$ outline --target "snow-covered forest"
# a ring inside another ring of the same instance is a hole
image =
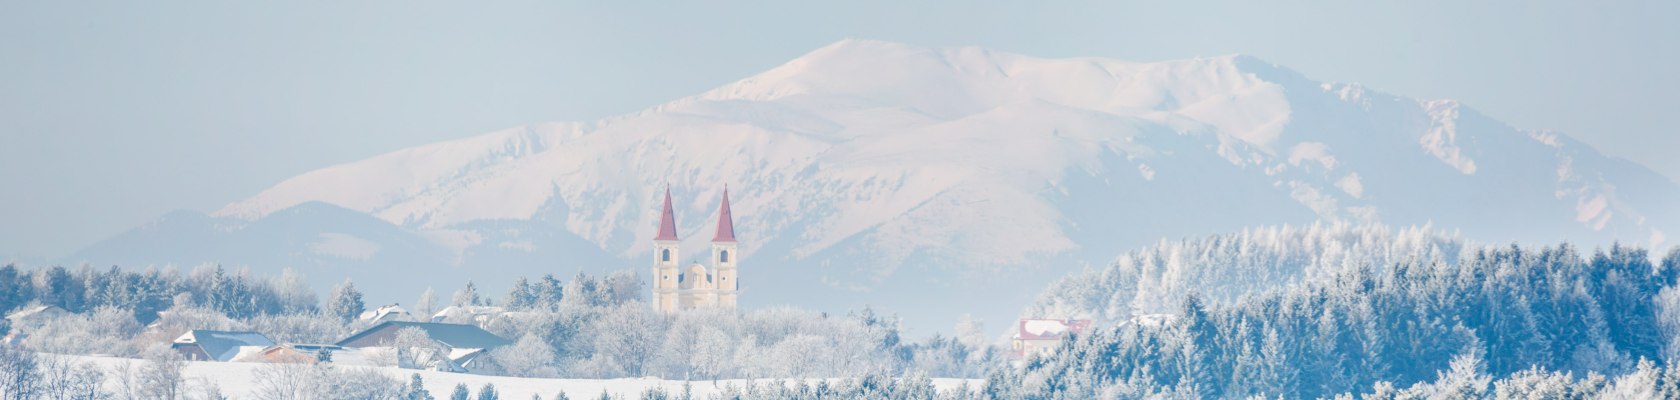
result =
[[[1106,267],[1074,274],[1046,289],[1024,317],[1096,319],[1094,327],[1047,355],[1012,358],[977,321],[965,320],[952,337],[904,338],[897,318],[868,308],[838,315],[788,308],[658,313],[645,304],[646,286],[635,272],[517,279],[508,293],[482,293],[470,282],[446,295],[425,287],[405,318],[477,325],[514,343],[494,350],[475,374],[530,378],[654,378],[701,381],[745,379],[698,394],[672,387],[650,387],[638,393],[608,394],[623,398],[1229,398],[1249,396],[1399,398],[1676,398],[1680,391],[1680,289],[1680,248],[1655,258],[1644,249],[1617,245],[1585,252],[1568,243],[1546,246],[1476,244],[1432,229],[1325,224],[1300,227],[1255,228],[1232,234],[1165,242],[1122,255]],[[190,329],[256,331],[283,343],[332,343],[369,326],[364,312],[380,307],[365,303],[353,282],[343,281],[320,300],[297,273],[268,278],[212,266],[180,271],[0,267],[0,307],[13,310],[52,304],[69,312],[5,328],[30,333],[18,348],[0,351],[0,393],[23,398],[216,398],[221,392],[214,382],[183,379],[180,355],[167,349],[170,341]],[[396,355],[367,368],[329,365],[252,367],[255,387],[236,391],[262,398],[422,398],[423,384],[395,378]],[[495,385],[462,385],[449,393],[429,393],[436,398],[497,398]],[[138,358],[138,367],[119,369],[85,363],[86,354]],[[930,378],[984,378],[985,383],[937,391]]]
[[[917,342],[900,337],[898,318],[866,308],[838,316],[790,308],[772,308],[738,312],[731,310],[702,310],[669,315],[656,312],[643,302],[647,288],[636,273],[621,270],[601,278],[580,274],[564,281],[553,276],[517,280],[506,295],[482,294],[471,281],[444,299],[427,287],[402,319],[478,325],[514,343],[490,352],[489,362],[474,373],[522,377],[716,379],[819,378],[860,376],[868,372],[893,377],[911,372],[938,377],[981,377],[1002,360],[1000,349],[985,341],[979,323],[965,320],[960,337],[935,336]],[[9,265],[0,268],[0,307],[8,310],[51,305],[70,311],[62,316],[27,319],[18,326],[5,325],[5,331],[27,332],[20,349],[44,354],[95,355],[152,358],[167,351],[170,342],[191,329],[259,332],[279,343],[334,343],[373,324],[360,316],[378,305],[366,304],[352,281],[335,286],[323,302],[293,272],[271,279],[212,266],[200,267],[184,274],[170,268],[138,271],[52,268],[28,270]],[[374,362],[380,365],[398,366],[395,355]],[[57,370],[43,367],[41,375]]]
[[[1328,397],[1343,394],[1373,394],[1378,398],[1548,397],[1567,392],[1585,397],[1674,398],[1680,394],[1680,373],[1670,363],[1680,352],[1680,294],[1672,286],[1680,272],[1680,248],[1655,263],[1645,250],[1617,245],[1585,253],[1568,244],[1543,247],[1473,245],[1423,229],[1391,233],[1375,227],[1314,226],[1305,228],[1271,228],[1203,239],[1161,244],[1120,257],[1111,267],[1071,277],[1052,287],[1030,311],[1103,317],[1109,322],[1046,357],[1029,359],[1021,369],[1002,369],[990,378],[988,392],[999,398],[1193,397],[1243,397],[1256,394],[1283,394],[1287,397]]]

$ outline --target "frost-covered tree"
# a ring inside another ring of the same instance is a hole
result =
[[[632,303],[608,309],[596,323],[588,336],[593,338],[595,352],[587,362],[589,372],[597,376],[621,376],[638,377],[645,376],[655,357],[664,332],[665,318],[644,304]]]
[[[17,349],[7,346],[0,346],[0,399],[9,400],[21,400],[37,398],[40,390],[38,386],[40,382],[37,357],[31,352]]]
[[[433,288],[428,286],[422,293],[416,303],[416,307],[414,316],[421,321],[429,321],[432,316],[436,313],[437,296]]]
[[[1675,295],[1663,294],[1679,274],[1667,260],[1656,265],[1640,250],[1613,245],[1584,257],[1568,244],[1555,247],[1478,246],[1369,233],[1368,238],[1392,238],[1399,244],[1321,234],[1288,235],[1262,240],[1235,236],[1164,247],[1133,258],[1160,265],[1177,265],[1187,275],[1203,267],[1199,262],[1246,264],[1251,271],[1291,270],[1304,263],[1291,248],[1319,248],[1338,263],[1304,262],[1324,268],[1287,286],[1203,302],[1203,298],[1186,296],[1167,302],[1181,307],[1168,318],[1151,315],[1111,322],[1068,343],[1049,357],[1027,361],[1020,371],[1005,369],[991,377],[1002,398],[1156,395],[1238,397],[1279,394],[1288,397],[1326,397],[1376,388],[1385,393],[1488,393],[1487,380],[1534,369],[1582,374],[1616,376],[1637,370],[1640,358],[1667,365],[1672,328],[1665,310]],[[1099,284],[1125,288],[1136,282],[1109,278],[1129,275],[1123,267],[1094,278]],[[1378,257],[1349,254],[1350,248],[1382,254]],[[1532,374],[1521,380],[1555,379]],[[1446,254],[1445,248],[1461,249],[1462,254]]]
[[[522,276],[516,279],[507,296],[504,303],[509,310],[528,310],[537,307],[539,304],[538,294],[535,287],[530,284],[527,279]]]
[[[475,400],[499,400],[499,394],[492,383],[486,383],[479,391]]]
[[[106,373],[99,366],[73,360],[69,357],[57,355],[44,355],[39,358],[37,393],[41,398],[59,399],[90,400],[111,398],[112,394],[104,391],[103,386]]]
[[[603,291],[595,278],[586,274],[579,272],[571,281],[566,283],[562,290],[562,304],[577,307],[598,307],[607,305],[610,297]]]
[[[411,379],[400,400],[434,400],[433,396],[425,389],[424,383],[422,377],[417,373],[411,374]]]
[[[553,366],[556,356],[555,350],[550,345],[534,334],[525,334],[511,345],[492,350],[491,358],[498,365],[500,370],[510,376],[529,377],[553,377],[557,372]]]
[[[471,395],[470,390],[465,383],[458,383],[454,388],[450,396],[450,400],[471,400]]]
[[[36,351],[61,354],[107,354],[129,356],[135,354],[134,343],[130,340],[141,331],[141,326],[132,317],[132,312],[110,306],[102,306],[87,313],[71,314],[45,321],[40,325],[29,328],[30,338],[25,344],[26,348]]]
[[[316,394],[317,375],[316,366],[304,363],[268,363],[256,368],[252,372],[252,395],[256,398],[262,400],[300,400],[309,399]]]
[[[643,301],[647,290],[638,271],[629,269],[610,272],[601,283],[604,298],[607,304],[616,305],[628,303],[634,301]]]
[[[988,341],[983,322],[975,318],[970,314],[964,314],[959,317],[958,323],[955,328],[955,334],[957,339],[961,344],[972,347],[980,347],[985,345]]]
[[[292,268],[286,268],[282,272],[278,280],[273,283],[273,289],[285,305],[284,309],[288,314],[304,313],[314,310],[317,303],[317,293],[309,287],[303,274]]]
[[[251,318],[244,321],[248,329],[261,333],[279,343],[331,343],[343,338],[352,333],[344,323],[337,317],[317,311],[309,311],[297,313],[278,315],[264,315]]]
[[[346,323],[353,321],[365,311],[365,307],[362,294],[356,290],[352,281],[347,278],[344,282],[334,287],[329,298],[328,313]]]
[[[452,297],[452,305],[459,307],[474,306],[479,306],[484,305],[484,301],[478,292],[477,286],[473,281],[469,280],[462,289],[456,291]]]
[[[564,290],[565,284],[552,274],[545,274],[534,286],[534,290],[541,308],[550,310],[558,308],[561,304],[564,296]]]
[[[370,368],[339,368],[331,366],[315,365],[312,369],[315,378],[313,398],[326,399],[398,399],[406,389],[404,382],[391,377],[376,369]]]
[[[398,329],[394,335],[390,345],[395,352],[395,363],[399,368],[422,369],[434,368],[441,363],[446,363],[447,350],[440,344],[431,338],[424,329],[410,326]]]
[[[153,346],[145,351],[145,360],[140,370],[139,375],[140,386],[142,395],[148,398],[155,399],[172,400],[182,398],[185,392],[185,379],[183,373],[186,363],[182,355],[165,345],[160,344]]]

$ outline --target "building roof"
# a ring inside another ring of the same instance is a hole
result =
[[[1019,323],[1016,338],[1024,340],[1058,340],[1070,333],[1083,333],[1092,324],[1092,320],[1063,320],[1041,319],[1021,319]]]
[[[21,308],[13,312],[6,315],[5,318],[9,320],[18,320],[23,318],[27,318],[39,315],[51,314],[68,313],[68,311],[60,307],[53,305],[35,305]]]
[[[369,321],[379,321],[390,317],[410,315],[405,309],[396,304],[380,306],[376,309],[364,311],[359,317],[360,320]]]
[[[507,313],[506,308],[495,306],[458,306],[452,305],[439,310],[430,317],[432,322],[440,322],[454,316],[459,316],[474,319],[482,317],[488,318],[502,315]]]
[[[676,231],[676,227],[669,188],[667,187],[664,197],[662,212],[659,230],[654,240],[667,241],[674,241],[679,240]]]
[[[722,201],[720,206],[719,217],[717,224],[717,232],[712,242],[736,242],[734,234],[731,209],[729,199],[727,185],[723,193]]]
[[[472,325],[423,322],[393,321],[386,321],[355,334],[337,343],[342,346],[349,346],[353,342],[366,336],[377,333],[388,327],[398,329],[409,327],[415,327],[424,331],[430,339],[455,349],[486,349],[511,344],[511,341]]]
[[[240,354],[242,348],[253,346],[264,348],[276,345],[273,341],[260,333],[252,332],[201,330],[191,330],[174,340],[174,346],[190,345],[195,344],[210,357],[218,361],[230,361]]]

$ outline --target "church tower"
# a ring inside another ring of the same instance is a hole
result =
[[[715,236],[712,242],[712,264],[719,279],[716,286],[718,306],[732,309],[736,307],[739,286],[737,278],[738,247],[734,233],[731,210],[727,186],[725,186],[720,207]]]
[[[715,235],[712,241],[710,265],[695,263],[685,266],[680,263],[681,253],[670,192],[667,188],[665,193],[658,232],[653,240],[653,266],[652,305],[656,310],[667,313],[698,308],[720,307],[730,309],[736,308],[739,287],[737,282],[738,246],[734,233],[733,222],[727,187],[725,187],[720,206]]]
[[[653,253],[654,257],[652,302],[656,309],[663,312],[672,312],[680,308],[678,290],[680,250],[669,187],[665,192],[659,229],[654,239]]]

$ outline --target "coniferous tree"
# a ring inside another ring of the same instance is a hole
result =
[[[411,380],[403,396],[403,400],[433,400],[432,395],[425,389],[422,377],[417,373],[411,374]]]
[[[552,274],[545,274],[536,286],[538,301],[544,309],[553,309],[558,308],[562,301],[565,284]]]
[[[465,383],[458,383],[454,388],[450,396],[450,400],[471,400],[471,395],[470,390]]]
[[[329,314],[336,317],[346,323],[353,321],[365,311],[365,306],[360,292],[356,290],[352,281],[347,278],[344,282],[334,288],[330,297],[328,307]]]
[[[20,278],[20,274],[18,268],[12,264],[8,264],[0,268],[0,312],[8,312],[24,304],[25,290],[26,286]]]
[[[509,310],[528,310],[536,307],[539,301],[536,289],[522,276],[516,279],[504,303]]]
[[[477,291],[476,284],[470,280],[466,282],[465,287],[455,292],[452,298],[452,305],[459,307],[474,306],[483,305],[483,301]]]

